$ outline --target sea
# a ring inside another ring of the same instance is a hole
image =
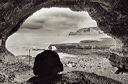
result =
[[[87,35],[89,34],[85,35],[77,35],[71,36],[67,35],[63,36],[55,35],[44,35],[40,33],[32,34],[34,33],[29,32],[25,33],[23,32],[21,33],[15,33],[8,38],[6,44],[7,49],[11,52],[16,56],[23,55],[29,55],[29,54],[34,57],[39,53],[43,51],[43,49],[47,49],[50,44],[54,44],[69,43],[78,43],[82,40],[100,40],[100,38],[108,38],[110,37],[105,34],[97,35],[93,34],[89,35],[91,34]],[[63,53],[59,53],[62,58],[65,56],[67,57],[68,56],[72,57],[74,56],[69,54]],[[37,51],[33,50],[35,49],[40,49]]]

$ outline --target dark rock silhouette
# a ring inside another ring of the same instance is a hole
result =
[[[116,74],[118,74],[126,72],[128,73],[128,69],[126,69],[124,65],[120,68],[119,66],[118,69],[115,73]]]
[[[70,71],[72,72],[68,72],[59,76],[58,77],[56,80],[52,81],[52,83],[39,83],[39,79],[37,77],[33,77],[28,80],[25,84],[122,84],[122,83],[116,80],[102,76],[96,75],[98,74],[91,73],[80,71]]]
[[[45,51],[41,53],[36,56],[34,64],[33,71],[36,77],[38,77],[41,82],[45,82],[49,81],[49,83],[51,79],[52,80],[57,77],[58,73],[62,71],[63,71],[63,65],[60,60],[59,56],[55,51],[49,50],[45,50]]]
[[[110,63],[113,67],[117,67],[119,69],[114,73],[118,74],[122,72],[123,73],[124,72],[128,72],[128,65],[127,67],[128,61],[128,57],[123,57],[116,55],[118,54],[112,53],[111,52],[109,59]]]

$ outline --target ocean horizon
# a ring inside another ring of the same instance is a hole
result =
[[[101,38],[108,38],[110,37],[105,34],[99,35],[101,34],[97,35],[83,35],[77,36],[79,35],[69,36],[61,36],[53,35],[53,36],[51,35],[47,36],[40,33],[35,34],[30,32],[26,33],[22,33],[24,32],[20,33],[16,33],[9,37],[6,44],[8,45],[6,46],[8,50],[12,52],[13,54],[17,56],[20,55],[28,55],[29,50],[31,50],[31,54],[32,56],[36,56],[39,53],[43,51],[34,51],[31,49],[47,49],[47,47],[51,44],[69,43],[78,43],[82,40],[99,40]]]

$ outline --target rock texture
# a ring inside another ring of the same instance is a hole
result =
[[[0,53],[1,56],[8,55],[6,54],[7,52],[10,56],[14,56],[9,52],[8,52],[5,46],[6,46],[6,41],[9,36],[18,30],[20,26],[24,21],[27,18],[32,14],[43,7],[43,8],[47,7],[66,7],[70,8],[75,11],[88,11],[88,12],[93,19],[96,20],[99,28],[109,35],[113,36],[114,38],[119,40],[122,41],[123,44],[121,50],[120,50],[123,54],[123,56],[127,56],[128,54],[128,28],[127,30],[128,24],[128,8],[127,3],[128,5],[128,0],[0,0],[0,39],[1,40]],[[2,58],[2,60],[5,60],[7,58]]]
[[[63,74],[59,76],[57,76],[59,77],[51,81],[51,83],[46,83],[45,81],[45,84],[123,84],[120,82],[115,80],[102,76],[96,75],[98,74],[84,72],[80,71],[74,71],[70,72]],[[40,84],[39,81],[39,79],[35,77],[33,77],[30,79],[25,83],[22,84]]]
[[[75,32],[71,32],[70,31],[69,36],[72,35],[80,35],[93,34],[103,34],[103,33],[99,28],[95,27],[91,27],[87,28],[82,28],[78,30]]]
[[[128,72],[128,64],[127,66],[128,62],[128,58],[126,57],[121,57],[114,53],[111,53],[110,57],[109,58],[110,63],[113,67],[117,67],[118,69],[116,72],[116,74],[119,74],[120,72],[124,73],[122,72]]]

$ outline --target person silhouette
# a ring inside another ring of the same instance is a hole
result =
[[[63,71],[63,65],[60,60],[59,55],[57,54],[58,53],[52,50],[44,50],[44,51],[40,53],[36,56],[33,68],[33,72],[36,77],[38,77],[38,78],[42,84],[43,81],[43,84],[44,84],[45,81],[45,83],[46,84],[47,84],[46,82],[50,82],[51,79],[51,81],[56,78],[59,72]],[[48,83],[49,84],[51,83]]]

